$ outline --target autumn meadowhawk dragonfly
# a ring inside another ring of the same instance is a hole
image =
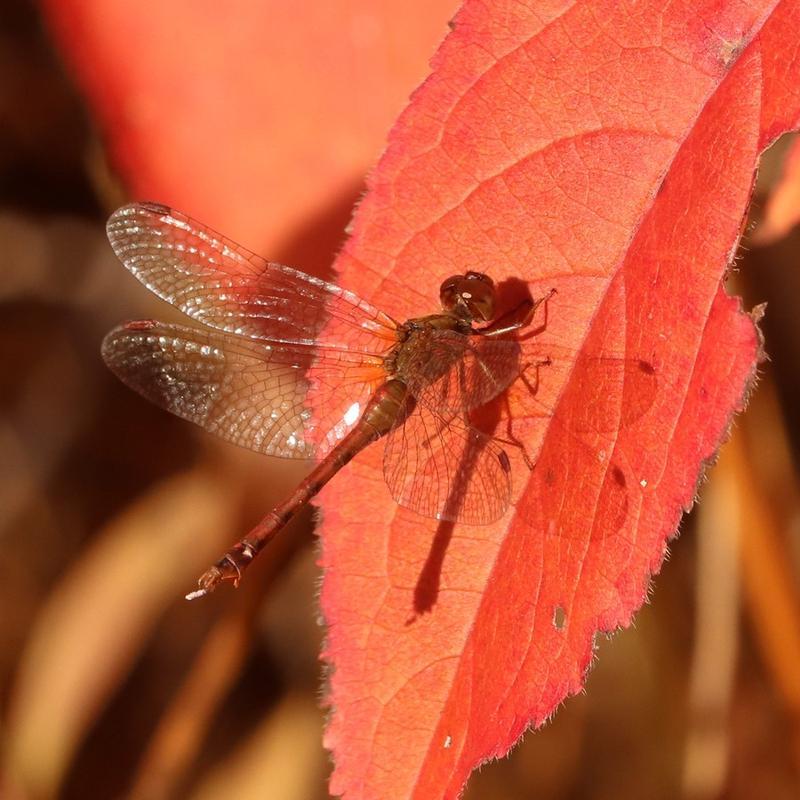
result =
[[[530,324],[538,303],[528,298],[510,312],[495,319],[493,280],[478,271],[449,277],[440,288],[441,312],[399,323],[349,290],[259,257],[190,218],[161,204],[137,203],[118,209],[108,221],[107,234],[118,259],[149,289],[204,326],[195,328],[146,320],[125,323],[108,334],[101,349],[106,363],[125,383],[156,404],[236,444],[273,456],[317,460],[317,465],[305,480],[201,577],[190,599],[207,594],[225,579],[237,584],[248,564],[305,503],[363,448],[385,437],[384,476],[395,501],[429,518],[474,524],[491,524],[505,513],[511,498],[510,461],[500,442],[470,426],[467,414],[503,392],[520,375],[520,344],[509,334]]]

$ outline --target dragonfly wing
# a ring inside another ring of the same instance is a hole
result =
[[[396,325],[393,320],[356,295],[333,284],[282,265],[267,261],[191,218],[166,206],[152,203],[139,203],[122,207],[112,214],[107,224],[108,238],[118,258],[150,290],[194,319],[208,326],[247,337],[296,344],[313,345],[324,325],[330,347],[368,353],[385,353],[397,340]]]
[[[448,418],[423,405],[418,405],[404,422],[398,423],[388,435],[384,455],[384,474],[391,493],[396,502],[425,516],[442,520],[470,524],[489,524],[500,518],[508,508],[511,495],[510,465],[506,454],[496,441],[471,426],[458,414]]]
[[[312,348],[298,345],[276,345],[206,330],[144,321],[128,323],[110,332],[103,342],[102,354],[109,367],[126,384],[157,405],[233,443],[268,455],[306,459],[323,456],[358,420],[376,381],[382,378],[379,359],[371,365],[362,354],[355,358],[332,350],[321,354]],[[316,414],[305,404],[306,393],[313,383]]]
[[[520,347],[517,341],[488,339],[480,336],[467,336],[451,330],[434,330],[425,332],[419,340],[409,342],[412,354],[403,360],[402,376],[416,400],[426,406],[447,416],[480,407],[504,391],[520,374]]]

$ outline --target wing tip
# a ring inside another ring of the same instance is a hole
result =
[[[113,363],[113,357],[117,344],[121,338],[126,337],[132,332],[142,332],[151,331],[161,324],[157,320],[147,319],[145,320],[132,320],[124,322],[116,326],[106,334],[101,343],[100,350],[101,356],[109,368],[116,372]]]
[[[121,206],[111,214],[106,224],[106,231],[107,237],[115,252],[119,256],[116,245],[119,240],[124,239],[129,230],[133,218],[139,216],[164,218],[177,215],[175,210],[169,206],[155,201],[137,201]]]

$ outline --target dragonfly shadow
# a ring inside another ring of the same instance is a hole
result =
[[[509,312],[526,302],[533,302],[534,300],[529,287],[527,283],[520,278],[511,277],[497,284],[495,288],[495,306],[498,318]]]
[[[438,599],[444,560],[454,532],[455,522],[442,520],[438,525],[427,557],[416,583],[413,596],[413,612],[406,624],[411,625],[421,616],[432,611]],[[521,307],[534,303],[528,284],[519,278],[510,278],[497,284],[495,297],[496,319],[511,318],[516,315]],[[505,391],[490,402],[470,414],[470,424],[491,438],[496,435],[507,401]],[[460,501],[460,488],[465,485],[476,461],[476,450],[484,446],[487,440],[477,442],[463,454],[461,467],[465,479],[454,484],[448,504],[456,507]],[[535,328],[535,333],[545,326],[547,322]]]
[[[415,586],[413,598],[413,615],[406,621],[407,626],[411,624],[419,617],[432,610],[438,599],[442,569],[445,555],[450,543],[455,525],[453,522],[442,521],[438,525],[425,563]]]
[[[441,520],[437,527],[425,562],[415,585],[413,597],[413,612],[405,624],[413,624],[421,616],[432,611],[438,600],[444,560],[454,532],[455,523],[448,520]],[[464,489],[468,482],[481,450],[490,442],[500,423],[505,395],[501,395],[469,415],[470,425],[485,435],[485,437],[476,438],[462,456],[460,465],[461,479],[454,483],[447,503],[448,507],[457,508],[461,502]]]

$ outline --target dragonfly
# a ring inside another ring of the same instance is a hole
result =
[[[516,332],[531,325],[537,308],[552,295],[525,299],[505,314],[495,316],[495,285],[487,274],[473,270],[447,278],[440,286],[441,311],[399,322],[354,293],[332,283],[263,258],[182,213],[159,203],[141,202],[114,211],[107,224],[107,235],[117,257],[143,285],[201,325],[190,326],[143,320],[126,322],[108,333],[102,345],[103,360],[124,383],[157,405],[231,442],[268,455],[317,461],[308,477],[200,577],[188,600],[206,595],[227,580],[237,586],[251,561],[345,465],[370,444],[385,438],[383,470],[388,489],[397,503],[428,518],[487,526],[502,517],[511,503],[511,465],[502,441],[471,426],[468,414],[498,396],[521,374],[520,345]]]

